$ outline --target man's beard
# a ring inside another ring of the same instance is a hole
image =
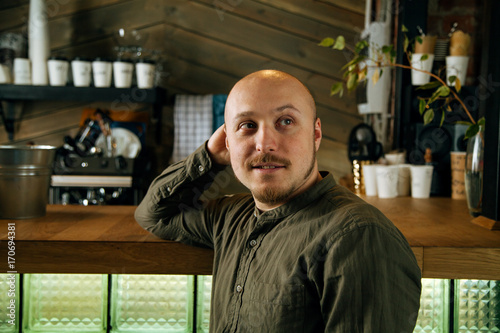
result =
[[[284,188],[269,187],[268,185],[263,191],[251,190],[252,196],[258,201],[270,205],[282,204],[288,201],[296,190],[304,183],[311,174],[315,166],[316,152],[313,148],[310,163],[306,171],[301,179],[291,180],[293,182],[287,182]],[[291,165],[291,162],[285,159],[277,159],[267,153],[258,158],[258,162],[272,162],[281,163],[287,166]],[[250,164],[256,161],[254,159]]]

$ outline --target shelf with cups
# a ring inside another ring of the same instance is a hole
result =
[[[0,85],[0,101],[8,102],[31,101],[70,101],[93,102],[97,101],[104,102],[109,102],[126,103],[130,105],[137,103],[151,104],[153,109],[153,117],[156,119],[161,119],[161,111],[166,102],[167,93],[165,89],[160,87],[156,87],[149,89],[141,89],[137,87],[125,88],[117,88],[111,87],[107,88],[93,87],[52,86],[15,85],[9,84]],[[9,119],[4,115],[4,125],[9,134],[12,130],[12,123],[14,119]],[[0,112],[2,108],[0,105]]]
[[[476,62],[480,63],[480,71],[474,80],[475,86],[462,86],[461,93],[461,98],[467,106],[476,120],[480,116],[485,118],[483,175],[483,192],[481,217],[485,220],[488,225],[500,225],[500,162],[500,115],[498,111],[500,107],[500,96],[497,82],[500,82],[500,68],[497,64],[500,53],[500,47],[497,42],[495,33],[500,27],[500,21],[493,16],[500,10],[500,2],[492,0],[485,0],[483,6],[484,19],[481,24],[481,45],[479,54],[475,54]],[[417,89],[412,84],[411,72],[400,68],[394,71],[395,81],[394,114],[394,138],[395,148],[402,148],[412,152],[414,145],[421,142],[417,137],[424,131],[420,114],[413,109],[418,109]],[[398,19],[398,31],[401,31],[402,26],[413,27],[407,34],[410,40],[414,39],[417,32],[414,27],[420,27],[423,31],[427,31],[428,15],[428,1],[415,2],[410,0],[402,0],[399,5],[403,9]],[[396,62],[402,63],[406,60],[404,52],[405,38],[404,34],[398,34],[396,51],[397,57]],[[452,137],[457,135],[457,126],[449,126],[445,121],[442,126],[430,125],[451,133]],[[439,135],[435,135],[430,139],[441,144]],[[435,57],[433,67],[437,67]],[[458,119],[444,119],[452,121]],[[443,65],[447,65],[445,59]],[[458,115],[457,111],[452,115]],[[449,153],[443,156],[449,157]]]

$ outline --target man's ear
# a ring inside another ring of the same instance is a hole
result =
[[[316,151],[318,151],[318,150],[320,146],[322,135],[321,122],[319,117],[315,119],[314,137]]]

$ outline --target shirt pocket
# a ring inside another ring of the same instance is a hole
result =
[[[242,332],[271,332],[275,333],[282,332],[302,332],[304,327],[305,309],[305,289],[304,285],[296,284],[273,284],[256,282],[251,285],[251,289],[247,291],[247,303],[243,298],[242,314],[241,319],[242,323],[242,327],[247,327]]]

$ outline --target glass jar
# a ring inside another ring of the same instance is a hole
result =
[[[470,138],[467,145],[465,169],[465,187],[468,206],[470,214],[474,217],[480,216],[482,208],[483,184],[484,147],[484,131],[480,130],[477,134]]]

